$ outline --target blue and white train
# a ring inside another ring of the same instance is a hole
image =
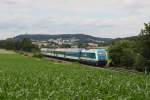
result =
[[[42,48],[41,51],[41,53],[45,56],[53,57],[58,58],[73,60],[83,62],[85,62],[89,64],[89,63],[97,65],[104,65],[108,64],[109,59],[107,50],[105,49],[92,49],[88,50],[84,49],[70,49],[72,48],[68,49],[54,49]]]

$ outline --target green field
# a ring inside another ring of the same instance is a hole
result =
[[[0,49],[0,54],[15,54],[15,52],[11,51],[3,50],[5,49]]]
[[[17,54],[0,54],[0,100],[51,100],[49,99],[56,100],[150,100],[150,76],[148,75],[134,73],[124,72],[117,72],[108,70],[93,68],[82,66],[78,64],[73,64],[69,63],[65,64],[55,62],[51,62],[43,59],[32,58]]]

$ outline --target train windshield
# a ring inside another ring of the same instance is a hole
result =
[[[98,53],[99,56],[106,56],[106,53],[104,52],[102,53]]]
[[[102,51],[98,51],[98,59],[101,60],[106,60],[106,51],[104,50],[100,50]]]

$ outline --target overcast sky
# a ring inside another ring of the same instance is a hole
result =
[[[17,36],[15,35],[27,33],[30,34],[58,34],[67,33],[65,34],[82,33],[100,37],[109,37],[113,38],[122,37],[133,36],[139,34],[140,30],[143,26],[143,23],[146,22],[150,21],[150,0],[0,0],[0,39],[4,39],[10,37]]]

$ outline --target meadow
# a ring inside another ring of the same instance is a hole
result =
[[[18,54],[5,53],[1,53],[0,56],[0,100],[150,100],[150,76],[139,73],[131,73],[126,71],[124,72],[111,71],[111,70],[88,67],[75,63],[63,63],[53,62],[43,59],[28,57]]]
[[[15,54],[15,52],[2,49],[0,49],[0,54]]]

